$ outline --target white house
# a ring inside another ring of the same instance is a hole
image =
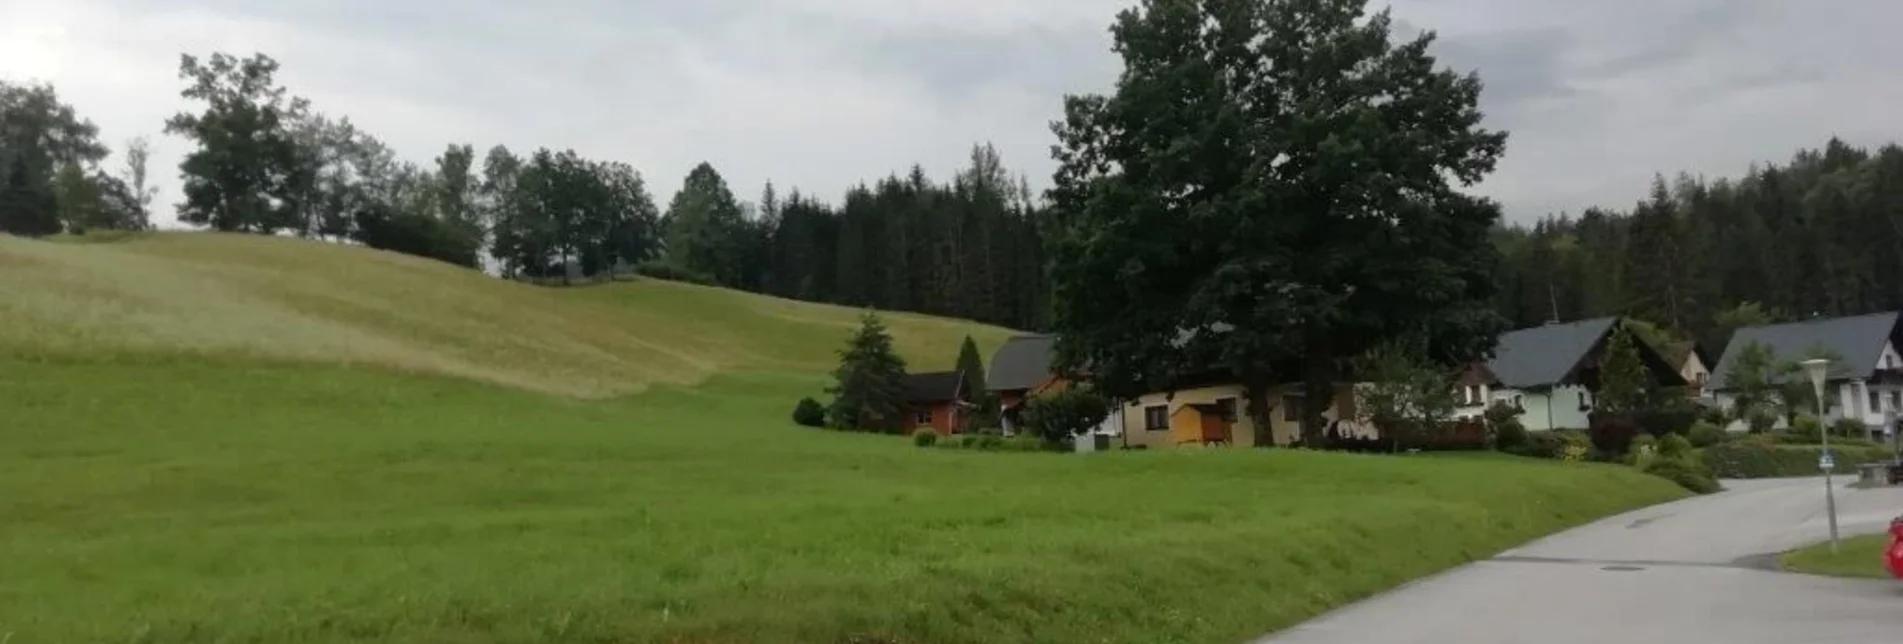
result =
[[[1479,417],[1492,404],[1503,403],[1521,410],[1520,421],[1529,430],[1587,428],[1606,346],[1615,333],[1628,333],[1619,317],[1608,317],[1563,324],[1552,324],[1510,332],[1498,338],[1492,360],[1469,367],[1458,380],[1455,394],[1459,402],[1456,415],[1463,418]],[[1656,386],[1680,386],[1686,382],[1679,368],[1650,345],[1634,337],[1642,361]]]
[[[1887,312],[1852,317],[1820,318],[1785,324],[1746,328],[1736,331],[1712,375],[1709,387],[1717,403],[1731,409],[1736,404],[1736,389],[1726,380],[1748,346],[1756,344],[1767,348],[1775,361],[1801,361],[1821,354],[1833,358],[1826,380],[1825,419],[1829,424],[1848,417],[1873,428],[1881,428],[1889,412],[1903,413],[1903,356],[1898,355],[1899,312]],[[1730,428],[1737,432],[1746,428],[1741,420]]]

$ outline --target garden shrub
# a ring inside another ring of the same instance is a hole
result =
[[[1001,449],[1008,452],[1029,452],[1058,451],[1058,446],[1047,442],[1036,436],[1030,435],[1020,435],[1002,440]]]
[[[1726,408],[1719,406],[1706,407],[1698,413],[1700,422],[1706,423],[1717,427],[1722,428],[1729,424],[1733,419]]]
[[[826,423],[825,408],[817,401],[811,397],[801,398],[792,414],[792,419],[799,425],[807,427],[824,427]]]
[[[1674,409],[1654,410],[1632,413],[1632,418],[1642,432],[1658,437],[1677,434],[1681,435],[1687,433],[1692,425],[1698,420],[1698,412],[1692,409],[1688,405],[1680,404],[1684,409]]]
[[[1660,441],[1651,434],[1641,434],[1634,437],[1629,446],[1628,453],[1633,455],[1656,453],[1659,451]]]
[[[976,442],[976,448],[983,450],[997,450],[1005,445],[1005,440],[1002,436],[986,435],[981,435]]]
[[[1632,441],[1639,433],[1639,424],[1633,415],[1625,414],[1595,413],[1589,416],[1591,446],[1601,452],[1614,455],[1623,455],[1628,452]]]
[[[1658,455],[1663,458],[1674,459],[1690,458],[1693,454],[1692,442],[1684,436],[1670,435],[1659,441],[1657,448]]]
[[[1831,425],[1833,436],[1839,436],[1849,438],[1863,438],[1869,435],[1869,427],[1861,421],[1853,418],[1841,418]]]
[[[919,447],[934,447],[939,441],[939,436],[935,430],[928,428],[923,428],[915,431],[912,437],[914,444]]]
[[[1821,422],[1816,416],[1808,414],[1800,414],[1791,429],[1787,434],[1796,444],[1821,444],[1823,433],[1823,426]]]
[[[1720,424],[1716,424],[1702,420],[1692,426],[1688,434],[1690,443],[1697,448],[1704,448],[1726,442],[1730,437]]]
[[[1512,453],[1526,445],[1529,440],[1528,432],[1522,423],[1516,418],[1509,417],[1503,421],[1492,424],[1495,434],[1494,439],[1496,449]]]
[[[1818,462],[1822,447],[1806,445],[1780,445],[1773,441],[1758,439],[1732,441],[1706,448],[1701,456],[1704,464],[1716,477],[1745,479],[1758,478],[1797,477],[1819,475]],[[1884,461],[1890,458],[1890,452],[1884,448],[1856,445],[1841,446],[1833,443],[1832,450],[1836,457],[1836,472],[1852,471],[1861,464]]]
[[[1723,488],[1704,465],[1688,458],[1668,458],[1661,456],[1651,459],[1640,469],[1644,472],[1670,480],[1690,491],[1701,494],[1720,492]]]

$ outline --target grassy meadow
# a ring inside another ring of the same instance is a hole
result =
[[[86,244],[0,240],[0,563],[0,642],[1238,642],[1409,580],[1600,516],[1684,495],[1670,482],[1617,467],[1484,458],[1408,458],[1258,451],[1123,452],[1086,457],[915,449],[906,440],[795,428],[787,417],[797,397],[817,394],[857,311],[651,281],[565,290],[507,284],[417,259],[289,240],[174,234]],[[895,315],[889,320],[904,355],[925,368],[946,368],[968,332],[989,352],[1008,332],[958,321]]]

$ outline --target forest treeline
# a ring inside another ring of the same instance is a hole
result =
[[[1050,322],[1046,207],[1024,178],[1009,171],[991,145],[974,145],[968,165],[946,181],[933,180],[917,166],[851,188],[837,201],[766,183],[755,198],[743,200],[710,163],[695,166],[662,209],[638,170],[620,162],[585,158],[571,150],[516,151],[451,143],[427,165],[411,163],[345,117],[330,117],[277,83],[274,59],[182,56],[182,95],[197,107],[168,119],[165,130],[194,144],[177,171],[183,183],[175,207],[180,222],[211,229],[346,240],[552,284],[616,267],[798,299],[960,317],[1024,329],[1044,329]],[[1498,309],[1514,328],[1612,314],[1631,314],[1719,351],[1734,327],[1778,320],[1903,308],[1903,161],[1903,150],[1891,144],[1871,151],[1834,139],[1782,162],[1756,165],[1735,178],[1659,177],[1646,196],[1627,209],[1599,208],[1496,228]],[[0,231],[28,236],[149,227],[154,198],[145,140],[128,141],[114,161],[96,126],[61,101],[51,85],[0,81]]]

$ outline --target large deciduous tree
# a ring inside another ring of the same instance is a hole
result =
[[[1086,363],[1109,395],[1120,398],[1165,385],[1178,375],[1210,368],[1226,369],[1248,386],[1260,444],[1268,444],[1265,391],[1277,375],[1300,373],[1305,383],[1304,440],[1319,441],[1342,361],[1402,333],[1424,333],[1436,362],[1458,362],[1482,357],[1503,321],[1490,305],[1497,254],[1487,232],[1499,219],[1498,205],[1457,191],[1492,171],[1506,136],[1480,127],[1479,78],[1438,68],[1428,50],[1433,33],[1397,40],[1387,13],[1366,14],[1363,0],[1147,0],[1120,14],[1112,31],[1125,68],[1113,93],[1066,98],[1052,191],[1054,314],[1061,363],[1073,367]]]
[[[691,170],[668,207],[665,222],[665,248],[670,261],[682,268],[712,277],[723,286],[739,286],[743,278],[743,251],[748,245],[745,232],[746,224],[741,207],[723,178],[709,163],[701,163]]]
[[[20,85],[0,81],[0,232],[25,236],[59,234],[69,223],[90,224],[108,213],[103,209],[114,204],[100,198],[124,192],[104,182],[107,177],[97,171],[97,163],[109,154],[98,140],[98,128],[88,120],[79,117],[73,107],[62,102],[52,85]]]
[[[181,167],[185,200],[178,209],[182,221],[225,231],[269,233],[302,227],[300,214],[306,210],[299,198],[307,197],[314,170],[291,128],[307,107],[304,100],[292,97],[274,80],[279,64],[261,53],[244,59],[218,52],[205,61],[191,55],[182,55],[179,75],[189,83],[180,95],[206,104],[202,113],[179,113],[167,121],[166,131],[193,139],[199,147],[186,155]]]

